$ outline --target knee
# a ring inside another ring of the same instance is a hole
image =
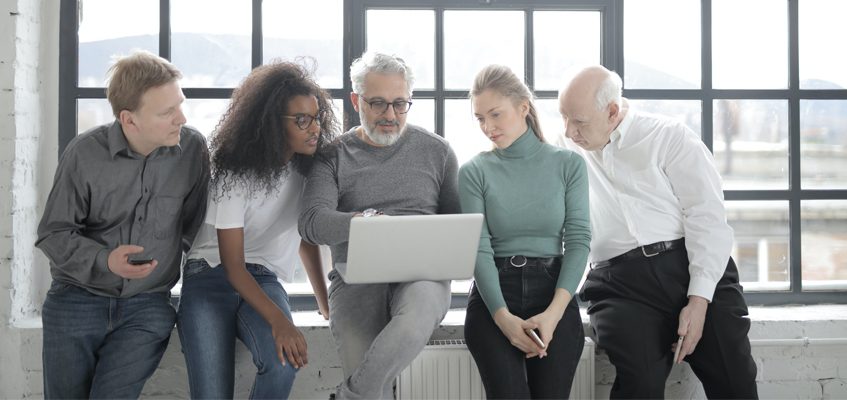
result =
[[[280,382],[293,381],[298,370],[287,359],[284,365],[277,357],[273,357],[272,359],[257,366],[257,374],[267,376],[271,376],[275,381],[277,380]]]

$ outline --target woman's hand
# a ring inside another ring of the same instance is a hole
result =
[[[295,327],[291,321],[286,318],[284,314],[280,314],[279,318],[275,318],[271,324],[272,333],[274,340],[278,356],[284,366],[286,363],[286,356],[293,366],[298,369],[303,367],[308,363],[307,354],[307,347],[305,339],[301,332]]]
[[[514,346],[529,356],[533,354],[546,356],[546,350],[537,345],[526,332],[527,329],[536,329],[537,325],[532,322],[526,321],[510,313],[507,308],[503,307],[496,311],[493,318],[496,324],[504,335],[510,342]]]
[[[553,340],[555,330],[564,313],[567,306],[571,300],[571,294],[566,290],[561,288],[557,288],[554,293],[553,299],[545,311],[530,318],[527,321],[538,326],[540,338],[548,348]]]
[[[551,342],[552,342],[555,330],[562,316],[562,314],[549,309],[528,319],[527,322],[537,325],[537,329],[540,337],[545,346],[549,347]],[[546,355],[545,353],[542,357]]]

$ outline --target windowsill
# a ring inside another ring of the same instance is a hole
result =
[[[770,329],[765,326],[774,323],[808,323],[819,322],[843,324],[847,332],[847,305],[832,305],[780,306],[771,306],[767,307],[757,306],[749,308],[749,316],[754,326],[750,333],[755,333],[759,331],[756,326],[766,329]],[[291,313],[296,326],[303,328],[315,328],[328,327],[330,323],[315,311],[303,311]],[[465,309],[455,309],[449,311],[441,323],[441,327],[460,327],[464,325]],[[11,326],[18,329],[42,329],[41,317],[33,317],[19,320],[12,321]],[[581,311],[583,324],[587,327],[589,323],[589,318],[584,307]]]

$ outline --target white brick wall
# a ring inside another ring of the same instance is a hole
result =
[[[38,285],[47,274],[46,260],[32,246],[38,215],[49,190],[56,163],[57,135],[58,23],[59,1],[0,0],[0,398],[37,398],[42,396],[41,335],[37,320],[27,320],[25,316],[32,315],[43,298]],[[762,398],[847,399],[847,346],[812,346],[805,347],[755,346],[754,353],[759,369],[759,392]],[[754,321],[750,336],[755,339],[829,338],[847,336],[847,306],[820,306],[787,312],[783,309],[759,309],[751,315]],[[293,393],[294,398],[324,398],[341,379],[341,368],[329,330],[324,326],[304,328],[310,351],[310,365],[298,374]],[[185,398],[187,394],[185,367],[177,335],[173,334],[169,348],[160,367],[145,388],[145,398]],[[687,365],[675,367],[668,381],[667,395],[674,398],[704,398],[702,390]],[[237,357],[237,395],[243,398],[249,392],[253,371],[252,363],[246,350],[241,345]],[[603,351],[597,353],[596,366],[597,397],[607,397],[614,378],[614,371]],[[436,331],[435,339],[461,338],[463,330],[455,322]],[[828,310],[836,310],[831,316],[824,313]],[[13,316],[16,320],[14,326],[9,323]]]

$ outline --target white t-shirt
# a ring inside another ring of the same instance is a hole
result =
[[[244,242],[245,262],[264,265],[276,274],[279,279],[288,282],[292,278],[299,253],[300,238],[297,226],[300,209],[300,202],[305,180],[303,176],[290,169],[287,175],[278,186],[278,190],[268,193],[261,191],[250,196],[243,186],[236,185],[218,199],[213,187],[211,190],[205,222],[198,233],[187,257],[189,259],[204,258],[213,268],[221,264],[217,234],[217,229],[244,228]]]

